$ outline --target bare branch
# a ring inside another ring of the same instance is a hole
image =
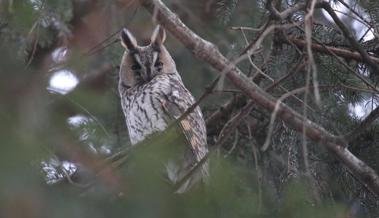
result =
[[[312,43],[311,47],[313,51],[315,51],[326,54],[330,54],[330,50],[331,51],[337,55],[346,59],[349,59],[358,61],[363,62],[364,60],[360,53],[352,51],[348,49],[343,48],[339,48],[331,46],[324,45],[316,43]],[[305,48],[306,44],[305,40],[293,38],[288,38],[288,41],[292,43],[301,48]],[[379,58],[373,56],[369,56],[370,59],[374,62],[378,64],[379,64]]]
[[[309,70],[308,68],[309,74],[312,73],[312,80],[314,88],[314,90],[315,100],[317,104],[320,104],[320,96],[318,86],[317,74],[317,70],[316,65],[311,47],[312,43],[312,35],[313,17],[314,11],[316,4],[317,0],[312,0],[310,3],[309,11],[308,12],[305,16],[305,22],[304,20],[305,26],[306,47],[306,49],[308,54]],[[308,90],[307,88],[305,98],[307,98]],[[306,81],[307,85],[310,81]],[[304,99],[305,103],[306,105],[306,99],[305,101]],[[308,77],[309,77],[310,80],[310,74]],[[304,111],[306,110],[304,107]]]
[[[274,110],[273,111],[271,114],[270,122],[269,125],[269,129],[264,144],[261,148],[262,151],[266,151],[268,148],[270,144],[270,140],[274,129],[274,123],[278,113],[280,106],[285,99],[297,93],[303,92],[309,88],[309,87],[305,86],[307,87],[302,87],[291,91],[286,93],[283,95],[276,101]],[[304,126],[305,128],[305,125]]]

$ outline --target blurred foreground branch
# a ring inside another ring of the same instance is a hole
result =
[[[194,54],[197,57],[205,61],[221,73],[225,73],[227,78],[237,87],[243,91],[247,95],[258,105],[270,111],[277,110],[277,116],[298,132],[304,131],[306,136],[314,141],[322,143],[329,152],[342,162],[357,179],[377,196],[379,196],[379,178],[375,171],[348,150],[344,142],[315,123],[305,118],[284,103],[280,103],[276,109],[276,100],[254,83],[249,80],[233,63],[220,53],[216,46],[200,37],[193,32],[172,12],[159,0],[139,0],[148,11],[156,16],[157,20]]]

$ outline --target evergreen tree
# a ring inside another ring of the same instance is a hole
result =
[[[313,140],[274,111],[267,110],[267,106],[253,100],[237,85],[228,80],[224,72],[215,72],[209,63],[196,59],[168,25],[167,47],[175,59],[185,84],[198,99],[207,92],[206,100],[200,102],[207,121],[211,174],[209,184],[182,195],[173,194],[174,188],[166,180],[158,167],[176,139],[176,132],[170,131],[152,136],[137,146],[131,148],[117,92],[118,71],[123,49],[119,43],[118,34],[125,25],[146,42],[156,22],[167,25],[161,18],[147,13],[147,0],[136,1],[128,0],[94,1],[84,0],[26,0],[22,1],[0,0],[0,118],[0,139],[3,146],[0,156],[0,217],[270,217],[379,217],[379,195],[367,181],[361,179],[339,158],[323,145],[328,138]],[[322,127],[352,154],[373,169],[377,176],[379,172],[379,55],[378,45],[379,1],[336,0],[332,1],[233,0],[181,1],[168,0],[164,2],[192,31],[216,45],[224,55],[240,69],[246,77],[268,93],[271,99],[280,100],[303,117]],[[220,75],[216,87],[208,87]]]

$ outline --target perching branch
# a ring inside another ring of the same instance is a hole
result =
[[[220,72],[225,72],[227,78],[237,87],[241,90],[260,106],[270,111],[274,111],[276,103],[275,99],[246,77],[241,70],[220,53],[216,46],[200,37],[189,29],[184,23],[159,0],[140,0],[141,4],[151,13],[157,11],[156,16],[161,25],[167,30],[195,55],[195,56],[204,61]],[[338,138],[333,135],[320,126],[305,118],[282,102],[277,109],[277,116],[298,132],[302,132],[304,127],[306,136],[311,139],[324,145],[326,149],[342,162],[359,181],[379,197],[379,178],[375,171],[349,151]]]

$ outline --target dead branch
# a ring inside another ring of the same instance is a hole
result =
[[[331,46],[323,45],[316,43],[312,43],[311,47],[313,51],[316,51],[325,54],[330,54],[330,51],[343,58],[350,60],[355,60],[361,62],[365,61],[364,60],[360,53],[352,51],[348,49],[344,48],[340,48]],[[306,44],[305,40],[293,38],[288,38],[289,43],[295,44],[297,46],[301,48],[305,48]],[[379,58],[373,56],[369,56],[370,59],[374,62],[378,64],[379,64]]]

